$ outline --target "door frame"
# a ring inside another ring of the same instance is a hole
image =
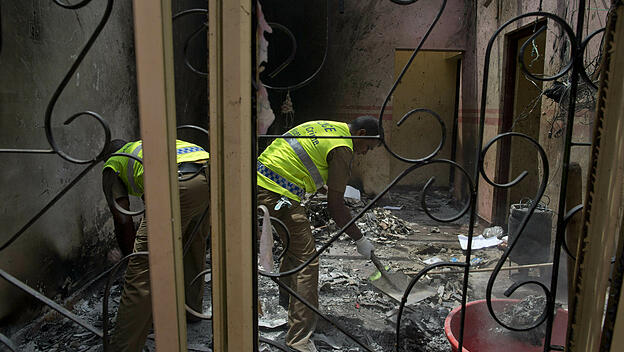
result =
[[[544,18],[524,26],[505,35],[504,45],[502,90],[503,94],[501,100],[502,110],[502,114],[499,119],[498,130],[497,134],[508,132],[512,128],[514,111],[516,80],[516,71],[518,67],[518,44],[521,39],[535,33],[535,29],[548,23]],[[505,183],[509,182],[510,163],[508,161],[511,154],[511,138],[503,138],[499,143],[496,154],[496,164],[495,179],[497,183]],[[493,196],[492,224],[505,224],[508,211],[507,206],[509,192],[507,188],[494,187]]]

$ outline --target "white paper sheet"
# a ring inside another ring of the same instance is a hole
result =
[[[477,236],[473,236],[472,243],[472,250],[495,246],[503,242],[503,241],[495,237],[485,238],[481,235]],[[468,246],[468,237],[463,235],[457,235],[458,239],[460,243],[461,249],[466,250]]]
[[[345,198],[350,198],[358,200],[360,200],[360,191],[357,189],[348,185],[347,185],[345,190],[344,197]]]

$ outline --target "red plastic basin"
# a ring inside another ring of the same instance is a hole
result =
[[[501,326],[492,318],[487,308],[486,299],[467,302],[464,330],[463,352],[539,352],[543,351],[543,346],[536,346],[526,343],[506,334],[495,333],[490,329]],[[458,352],[459,348],[459,344],[458,340],[460,329],[461,311],[461,306],[452,310],[447,317],[445,321],[445,333],[451,345],[453,352]],[[566,335],[568,312],[559,308],[556,313],[553,325],[553,331],[551,344],[558,345],[564,345]],[[501,316],[505,306],[520,301],[513,299],[493,299],[492,302],[493,309],[498,313],[497,317]]]

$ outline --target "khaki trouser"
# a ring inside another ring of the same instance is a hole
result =
[[[284,222],[290,232],[290,241],[288,249],[281,262],[280,271],[283,272],[299,266],[316,253],[314,238],[310,228],[310,223],[303,207],[297,202],[291,200],[292,205],[290,208],[285,205],[277,212],[274,207],[282,196],[258,186],[258,205],[264,205],[268,207],[270,214]],[[308,342],[315,329],[317,318],[316,313],[307,307],[299,300],[291,296],[289,300],[288,316],[289,328],[285,338],[287,345],[299,351],[309,351]],[[314,307],[318,307],[318,290],[319,262],[317,258],[297,273],[280,279]],[[280,227],[276,226],[284,244],[286,235]]]
[[[111,334],[110,352],[139,352],[143,349],[152,321],[151,301],[148,256],[141,255],[132,257],[129,261],[125,276],[125,282],[122,293],[115,327]],[[205,268],[206,240],[210,225],[209,213],[202,223],[197,234],[193,238],[191,246],[184,258],[184,276],[186,305],[201,313],[204,288],[204,279],[199,279],[189,288],[190,281]],[[210,194],[209,184],[204,174],[200,174],[190,180],[179,183],[181,218],[181,225],[183,233],[183,244],[187,241],[199,218],[209,204]],[[146,223],[144,218],[137,232],[133,252],[148,251],[148,244]]]

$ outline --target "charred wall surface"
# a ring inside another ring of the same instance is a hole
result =
[[[49,100],[104,14],[106,2],[95,2],[77,11],[63,9],[50,1],[30,0],[2,3],[2,51],[0,55],[0,138],[3,148],[50,149],[44,128],[44,116]],[[103,31],[59,98],[52,115],[52,131],[61,149],[72,156],[88,159],[98,154],[104,143],[104,132],[94,119],[82,116],[69,125],[63,125],[64,121],[77,112],[88,110],[98,113],[109,123],[113,138],[136,139],[138,132],[131,2],[117,2]],[[48,296],[71,291],[88,274],[93,274],[93,265],[104,260],[105,250],[111,241],[111,224],[101,189],[99,167],[96,167],[0,255],[0,268],[38,288]],[[4,243],[84,169],[84,165],[70,163],[53,154],[0,154],[0,177],[5,186],[0,190],[2,231],[0,237]],[[7,318],[13,313],[23,314],[24,295],[4,282],[0,282],[0,318]]]
[[[53,94],[104,16],[107,1],[96,1],[76,10],[64,9],[49,0],[3,1],[0,11],[2,30],[2,44],[0,55],[0,149],[51,149],[44,127],[46,110]],[[52,298],[62,299],[103,270],[107,264],[107,252],[117,246],[112,233],[112,220],[101,190],[101,163],[91,170],[14,242],[0,253],[0,268]],[[54,105],[51,119],[52,133],[60,149],[75,158],[92,159],[100,152],[104,143],[104,131],[94,118],[81,116],[68,125],[62,124],[73,114],[84,111],[91,111],[100,115],[109,125],[112,138],[135,140],[140,138],[136,88],[132,1],[113,2],[111,14],[99,35]],[[4,186],[0,190],[0,225],[0,244],[5,243],[85,169],[86,165],[71,163],[54,154],[0,153],[0,180]],[[200,28],[199,33],[188,42],[186,60],[199,70],[206,71],[206,32],[202,29],[206,20],[205,15],[191,15],[176,21],[174,31],[176,70],[177,111],[179,124],[193,124],[207,127],[207,79],[185,67],[184,46],[188,37]],[[0,286],[0,321],[4,323],[28,317],[29,298],[2,280]],[[173,13],[190,8],[206,8],[206,1],[186,1],[174,3]],[[206,145],[205,137],[192,132],[179,136],[185,139]]]

